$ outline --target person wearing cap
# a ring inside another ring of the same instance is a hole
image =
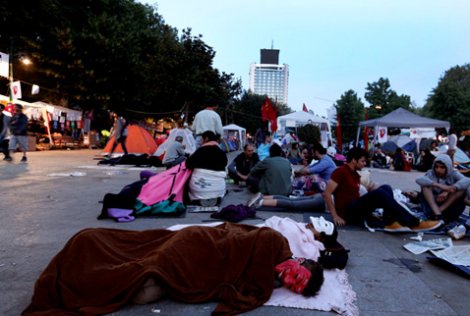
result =
[[[360,196],[360,176],[358,172],[366,166],[368,155],[367,151],[361,148],[353,148],[348,152],[347,159],[347,163],[334,171],[323,195],[326,205],[332,216],[334,224],[342,226],[348,223],[358,225],[363,225],[366,220],[370,218],[372,213],[379,208],[383,208],[383,223],[385,231],[396,232],[427,231],[435,229],[442,225],[442,221],[422,221],[395,200],[392,188],[388,185],[383,185],[377,188],[371,186],[366,194]]]
[[[181,136],[176,136],[174,142],[170,145],[166,151],[162,160],[162,164],[168,169],[186,160],[185,150],[185,146],[183,144],[183,137]]]
[[[0,104],[0,149],[3,154],[4,154],[4,159],[2,160],[10,161],[11,159],[9,151],[9,145],[8,147],[9,141],[9,136],[8,129],[10,120],[10,116],[5,113],[7,112],[4,112],[5,106],[2,104]]]
[[[26,152],[28,148],[27,128],[28,120],[27,116],[23,112],[23,106],[19,104],[15,104],[15,113],[12,117],[10,121],[10,132],[12,136],[10,140],[9,147],[10,153],[13,153],[18,147],[23,153],[22,162],[27,162]],[[11,156],[4,160],[10,161],[12,160]]]

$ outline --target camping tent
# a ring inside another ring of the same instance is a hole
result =
[[[292,128],[296,129],[299,127],[309,124],[311,124],[319,127],[321,134],[321,141],[324,147],[328,147],[328,141],[331,140],[331,133],[330,128],[329,121],[308,112],[302,111],[295,112],[284,115],[277,118],[278,122],[278,135],[283,136],[286,132],[286,128]]]
[[[156,151],[157,147],[155,140],[152,137],[143,127],[136,125],[128,125],[128,134],[126,142],[126,146],[129,154],[145,154],[152,155]],[[109,140],[103,151],[105,154],[110,152],[114,142],[114,136],[109,139]],[[121,145],[119,144],[114,152],[122,154],[123,152]]]
[[[235,124],[230,124],[223,127],[223,133],[224,133],[223,137],[227,142],[231,142],[232,141],[238,144],[237,148],[235,148],[235,150],[239,150],[243,148],[246,143],[246,129]]]
[[[361,127],[373,127],[377,134],[378,127],[415,128],[421,127],[428,128],[444,128],[449,129],[451,124],[447,121],[440,120],[423,117],[402,108],[399,108],[379,118],[359,122],[359,127],[357,133],[357,143],[359,139],[360,131]]]

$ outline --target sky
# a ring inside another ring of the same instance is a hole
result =
[[[417,106],[421,108],[446,71],[452,67],[470,63],[470,1],[464,0],[294,0],[287,1],[273,0],[239,0],[233,1],[211,0],[149,0],[140,2],[155,6],[167,24],[181,30],[191,27],[193,35],[202,35],[203,41],[215,50],[214,67],[227,73],[233,73],[235,78],[241,79],[244,90],[249,88],[249,68],[251,63],[260,63],[260,49],[273,47],[280,50],[279,63],[289,65],[288,106],[295,111],[301,111],[303,103],[318,116],[327,116],[327,110],[348,90],[353,89],[365,104],[369,106],[364,97],[366,84],[376,82],[381,77],[390,79],[391,89],[400,94],[409,95]]]

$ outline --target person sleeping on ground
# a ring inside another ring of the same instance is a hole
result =
[[[136,231],[102,228],[93,228],[82,230],[70,239],[63,248],[51,261],[36,282],[31,303],[21,315],[95,315],[111,313],[126,305],[151,303],[164,297],[188,303],[198,303],[212,301],[219,302],[214,313],[231,315],[251,310],[265,303],[273,292],[276,277],[286,287],[297,293],[307,296],[316,295],[324,280],[322,266],[314,261],[293,258],[288,242],[280,233],[271,228],[225,223],[214,227],[191,226],[177,231],[160,229],[154,230]]]

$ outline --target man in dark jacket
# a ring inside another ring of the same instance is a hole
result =
[[[10,131],[12,135],[10,140],[9,147],[10,152],[14,152],[18,146],[23,153],[22,162],[27,162],[26,152],[28,149],[28,144],[27,129],[28,119],[26,115],[22,112],[23,108],[21,104],[15,104],[15,113],[12,117],[10,121]],[[4,160],[10,161],[12,160],[11,156]]]
[[[241,181],[246,181],[251,170],[259,161],[259,157],[255,150],[254,146],[250,144],[246,144],[244,147],[244,152],[239,154],[228,167],[228,171],[229,175],[234,181],[237,185]]]

